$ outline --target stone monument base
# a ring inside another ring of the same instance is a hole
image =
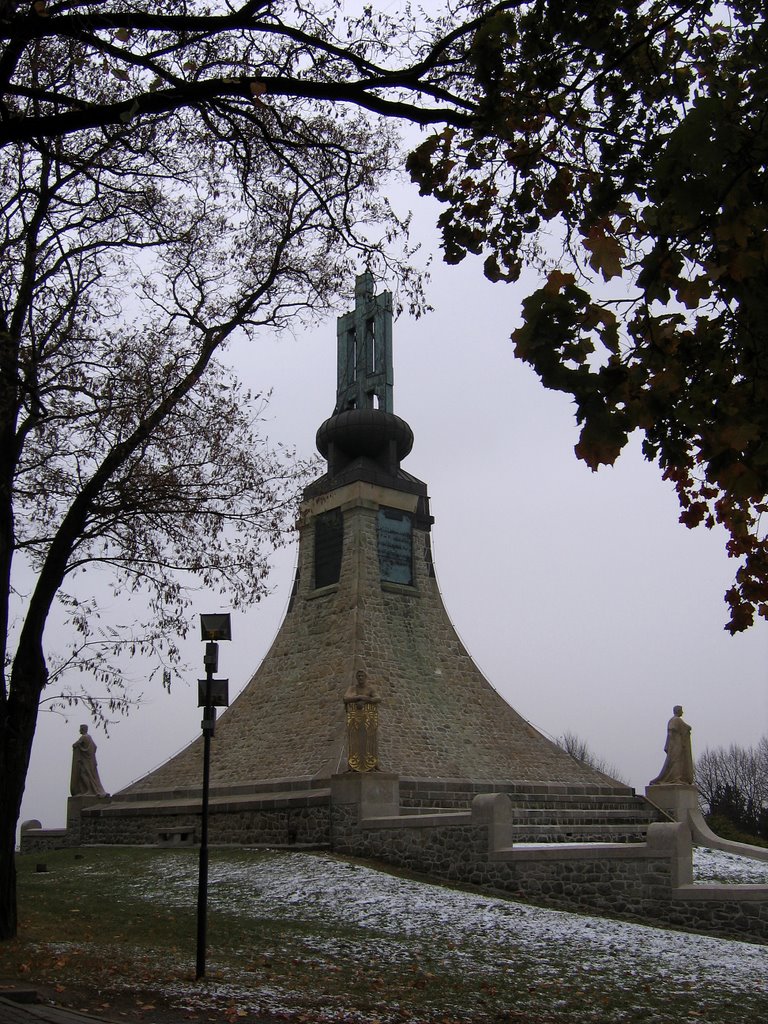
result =
[[[657,784],[647,786],[645,792],[646,798],[653,804],[665,812],[676,821],[688,824],[689,819],[689,812],[698,810],[699,793],[695,785],[677,784]]]
[[[79,795],[77,796],[70,796],[67,801],[67,829],[71,836],[74,844],[78,844],[80,840],[81,822],[82,810],[95,804],[101,804],[109,801],[109,796],[87,795]]]
[[[356,805],[359,809],[361,817],[399,816],[399,778],[396,774],[384,772],[362,772],[349,771],[343,774],[334,775],[331,779],[331,797],[334,805]]]

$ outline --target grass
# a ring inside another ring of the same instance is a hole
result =
[[[0,945],[0,976],[37,985],[59,1003],[120,1020],[161,1022],[281,1020],[323,1022],[425,1022],[440,1024],[526,1021],[530,1024],[569,1024],[582,1021],[661,1022],[697,1021],[739,1024],[768,1016],[768,993],[760,976],[735,999],[732,991],[671,969],[667,959],[654,968],[654,956],[623,948],[625,926],[606,921],[606,935],[597,946],[587,938],[601,923],[400,879],[335,859],[238,850],[212,851],[208,925],[208,971],[204,982],[194,983],[197,852],[125,848],[91,848],[18,858],[21,928],[18,940]],[[583,922],[584,942],[569,945],[561,939],[559,920]],[[765,948],[723,942],[722,950],[739,949],[766,966]],[[517,938],[536,916],[542,914],[543,932],[533,941]],[[426,927],[412,925],[407,907],[413,906],[413,921],[434,918]],[[645,928],[641,934],[667,936],[676,934]],[[440,916],[447,900],[455,917]],[[676,936],[682,943],[699,941],[697,936]],[[464,928],[473,915],[484,923]],[[290,875],[288,862],[305,874]],[[38,872],[35,865],[44,860],[48,871]]]
[[[217,910],[212,899],[208,915],[208,966],[206,982],[193,991],[196,944],[196,907],[193,900],[183,904],[171,895],[172,909],[140,897],[148,877],[170,866],[170,882],[181,861],[183,878],[198,868],[196,851],[166,852],[132,848],[56,852],[45,856],[46,873],[35,870],[40,857],[19,857],[18,868],[22,927],[19,940],[0,950],[0,975],[22,977],[52,990],[61,1001],[103,1013],[116,1007],[140,1020],[169,1015],[179,995],[185,1017],[204,1020],[213,1008],[240,1021],[238,1000],[225,991],[235,981],[253,990],[270,989],[269,1005],[257,1007],[253,1013],[277,1013],[301,1020],[304,1013],[319,1005],[336,1017],[346,1007],[375,1015],[383,992],[396,991],[410,995],[411,1010],[398,1015],[403,1021],[434,1012],[434,1003],[442,1001],[446,989],[461,990],[462,979],[444,977],[434,955],[424,954],[409,964],[378,959],[374,967],[355,958],[372,939],[355,928],[304,920],[300,914],[290,919]],[[211,866],[270,860],[274,853],[211,852]]]

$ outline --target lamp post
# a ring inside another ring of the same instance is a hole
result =
[[[200,614],[201,639],[206,642],[204,657],[205,680],[198,680],[198,706],[203,708],[203,718],[201,724],[203,736],[203,771],[197,919],[196,980],[205,976],[207,915],[208,861],[208,820],[210,765],[210,742],[214,732],[216,716],[216,706],[228,706],[228,679],[213,679],[218,667],[218,640],[231,640],[230,614],[220,614]]]

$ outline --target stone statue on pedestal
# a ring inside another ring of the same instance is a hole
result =
[[[80,725],[80,735],[73,745],[72,769],[71,773],[70,792],[72,796],[96,796],[103,797],[107,796],[99,778],[96,756],[96,745],[89,734],[87,725]]]
[[[650,782],[648,786],[665,785],[692,785],[694,780],[694,769],[691,742],[691,728],[682,718],[683,708],[678,705],[673,708],[673,716],[668,722],[665,746],[666,757],[660,774]]]

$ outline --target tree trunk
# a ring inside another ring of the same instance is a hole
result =
[[[15,852],[15,835],[18,810],[10,806],[10,795],[7,777],[4,775],[0,797],[0,941],[14,938],[17,932],[17,910]]]
[[[37,649],[30,657],[17,654],[14,664],[9,698],[0,703],[0,940],[12,939],[16,935],[18,923],[15,862],[15,845],[16,831],[35,731],[40,694],[47,680],[47,672],[41,648],[38,644]]]

